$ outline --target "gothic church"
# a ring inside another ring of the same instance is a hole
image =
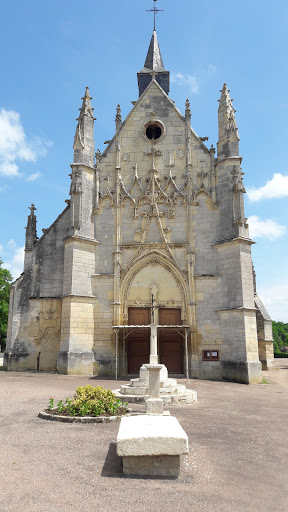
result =
[[[191,126],[191,113],[188,99],[183,116],[169,96],[169,72],[164,68],[156,33],[154,29],[144,67],[138,74],[139,97],[126,119],[122,122],[120,105],[117,106],[115,132],[102,154],[94,149],[94,116],[88,86],[85,92],[74,139],[74,161],[72,165],[70,195],[66,208],[49,228],[44,230],[41,239],[37,237],[35,207],[31,204],[26,231],[24,273],[12,284],[11,291],[7,346],[4,363],[7,370],[37,370],[79,375],[84,374],[123,376],[137,374],[141,365],[149,360],[150,323],[158,324],[157,335],[159,362],[166,365],[170,374],[205,379],[224,379],[247,383],[261,382],[261,369],[273,368],[273,348],[271,320],[257,294],[251,255],[251,246],[243,198],[245,191],[239,153],[239,138],[233,105],[226,84],[222,87],[218,111],[219,136],[216,150],[207,147]]]

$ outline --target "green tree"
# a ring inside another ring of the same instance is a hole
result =
[[[286,323],[273,321],[272,324],[273,335],[274,345],[274,353],[280,353],[284,346],[288,346],[288,324]]]
[[[12,280],[12,276],[8,270],[2,267],[3,262],[0,258],[0,344],[3,350],[6,345],[7,327],[8,320],[9,300],[10,284]]]

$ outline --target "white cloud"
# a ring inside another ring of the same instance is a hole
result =
[[[209,74],[215,73],[217,69],[215,65],[209,64],[208,69],[208,73],[211,73]]]
[[[271,219],[266,219],[262,220],[257,216],[252,216],[248,218],[249,229],[249,233],[251,238],[267,238],[271,240],[274,240],[284,235],[287,229],[286,226],[282,225],[275,221]]]
[[[7,244],[9,246],[7,247],[13,248],[13,249],[17,247],[17,244],[14,239],[10,239]]]
[[[32,182],[38,179],[41,175],[41,173],[40,172],[36,172],[32,174],[27,177],[26,180],[28,182]]]
[[[278,321],[288,322],[288,279],[286,278],[281,284],[271,285],[272,286],[259,287],[259,290],[257,290],[270,315],[273,320]]]
[[[0,174],[9,177],[19,176],[19,162],[36,162],[38,157],[45,156],[47,149],[52,143],[49,141],[45,141],[37,137],[31,140],[28,140],[21,122],[20,114],[14,111],[9,111],[5,109],[0,109]]]
[[[200,86],[199,84],[199,80],[195,74],[185,74],[178,72],[171,72],[171,82],[176,84],[176,85],[185,87],[194,94],[198,94]],[[199,74],[202,76],[207,74],[210,75],[215,73],[217,69],[215,65],[209,64],[207,68],[200,70]]]
[[[197,79],[195,75],[185,75],[181,73],[172,73],[171,76],[171,82],[172,82],[180,86],[184,86],[188,88],[192,93],[197,94],[199,90],[199,84]]]
[[[14,280],[18,278],[23,271],[24,265],[24,246],[18,246],[14,239],[10,239],[4,248],[2,244],[0,247],[1,254],[1,258],[3,261],[3,267],[10,271]]]
[[[280,173],[275,173],[272,179],[267,181],[265,185],[261,187],[257,188],[253,187],[247,188],[247,192],[248,198],[252,201],[259,201],[263,199],[270,199],[288,197],[288,175],[284,175]]]

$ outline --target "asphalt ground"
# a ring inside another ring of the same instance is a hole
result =
[[[103,512],[113,511],[122,512],[148,511],[195,512],[288,512],[288,359],[277,359],[276,363],[278,370],[262,373],[268,384],[250,386],[233,383],[194,380],[188,385],[198,393],[198,404],[190,406],[171,406],[165,408],[177,417],[189,437],[190,454],[182,457],[180,476],[178,480],[123,477],[121,470],[121,460],[116,454],[116,440],[119,424],[68,424],[43,420],[37,417],[39,411],[47,407],[50,395],[57,400],[72,396],[77,385],[102,385],[106,388],[115,389],[124,381],[104,380],[93,377],[70,376],[30,373],[14,373],[0,372],[1,403],[0,408],[0,512],[44,512],[48,511]],[[134,410],[142,410],[144,406],[132,405]]]

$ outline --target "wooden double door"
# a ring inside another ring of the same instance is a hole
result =
[[[167,367],[169,373],[176,374],[184,374],[183,362],[184,358],[184,341],[182,335],[174,328],[160,328],[158,330],[158,346],[159,362]],[[150,328],[134,328],[127,338],[127,348],[128,370],[128,374],[138,374],[142,363],[149,363],[150,347]],[[129,308],[128,313],[128,319],[129,325],[150,325],[151,319],[150,308]],[[159,325],[181,325],[181,309],[175,308],[159,308]]]

